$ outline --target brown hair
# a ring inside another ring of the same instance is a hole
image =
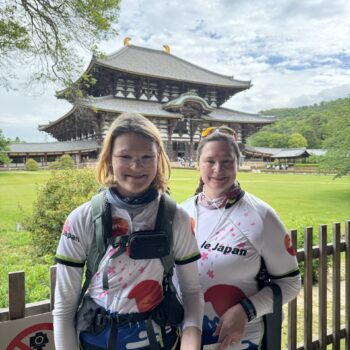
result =
[[[114,178],[111,163],[111,157],[115,139],[122,134],[132,133],[136,133],[150,140],[156,144],[159,156],[158,157],[157,172],[154,180],[151,186],[162,192],[165,192],[167,188],[170,175],[170,163],[163,144],[159,131],[155,125],[141,114],[135,113],[122,113],[111,125],[104,140],[102,150],[100,154],[96,171],[96,178],[100,184],[106,187],[114,187],[119,185]]]
[[[234,137],[235,131],[226,126],[224,126],[217,129],[219,131],[209,134],[208,136],[201,138],[198,146],[197,153],[197,164],[199,160],[204,146],[210,142],[217,141],[223,141],[227,143],[231,149],[233,155],[238,166],[240,157],[240,152],[239,147]],[[196,195],[203,191],[204,182],[200,176],[199,183],[195,191],[195,195]],[[225,131],[231,131],[232,134],[225,133]],[[220,133],[221,128],[226,130]]]

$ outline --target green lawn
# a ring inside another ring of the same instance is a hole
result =
[[[240,173],[237,178],[243,189],[255,195],[268,203],[276,210],[288,229],[296,228],[301,229],[306,226],[317,226],[320,224],[326,224],[330,225],[334,222],[339,221],[343,224],[345,220],[350,220],[350,177],[345,177],[335,180],[330,176],[318,175],[276,174],[252,173]],[[196,187],[198,180],[198,174],[196,170],[175,169],[172,175],[171,188],[173,196],[180,202],[189,197]]]
[[[350,177],[333,180],[331,176],[317,175],[293,175],[283,174],[241,173],[239,178],[242,188],[256,195],[273,206],[289,229],[296,228],[300,231],[306,226],[311,225],[315,227],[322,223],[330,224],[337,221],[343,222],[350,219]],[[52,257],[47,257],[39,259],[34,256],[31,245],[30,233],[23,231],[16,232],[16,222],[21,222],[22,218],[30,213],[35,196],[36,185],[44,183],[49,176],[49,172],[0,172],[0,308],[7,305],[7,273],[24,269],[26,276],[26,294],[27,302],[39,301],[48,297],[48,268],[52,263]],[[174,169],[172,173],[171,182],[172,195],[180,202],[189,197],[193,192],[198,180],[198,174],[196,170]]]
[[[49,176],[49,172],[44,171],[32,172],[23,171],[17,172],[0,172],[0,232],[4,230],[14,230],[16,223],[21,221],[22,216],[30,214],[32,204],[35,198],[35,189],[37,184],[41,184],[45,182]]]

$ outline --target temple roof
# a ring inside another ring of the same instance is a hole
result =
[[[215,110],[209,114],[205,116],[205,120],[212,120],[214,121],[229,122],[250,123],[269,124],[273,123],[276,119],[273,117],[262,116],[258,114],[252,114],[220,107]]]
[[[100,111],[120,113],[125,112],[136,112],[148,117],[155,117],[177,119],[182,119],[183,115],[179,113],[175,113],[169,112],[163,109],[164,104],[158,102],[137,100],[133,99],[126,99],[118,98],[111,95],[107,96],[80,100],[80,105],[89,109]],[[206,121],[234,122],[241,123],[250,123],[269,124],[274,121],[274,117],[266,117],[255,114],[251,114],[233,110],[226,108],[218,108],[209,114],[202,115],[202,119]],[[70,111],[60,118],[55,121],[45,125],[40,125],[39,130],[44,131],[49,127],[59,123],[61,121],[70,115],[73,114],[77,107],[75,105]]]
[[[102,59],[93,58],[88,69],[88,72],[94,65],[103,66],[112,69],[139,75],[157,78],[167,79],[184,82],[188,82],[206,85],[210,85],[220,87],[226,87],[244,90],[251,87],[251,81],[245,81],[237,80],[230,76],[222,75],[200,67],[164,51],[131,45],[126,46],[114,53],[109,55]]]
[[[208,113],[212,112],[215,108],[209,105],[206,101],[206,100],[190,92],[187,92],[182,94],[178,97],[164,104],[162,108],[165,110],[176,111],[181,111],[181,107],[182,109],[186,103],[194,103],[200,105],[200,108],[203,113]]]
[[[292,148],[288,149],[284,149],[279,152],[278,153],[271,156],[271,158],[289,158],[306,157],[310,156],[306,148]]]
[[[37,153],[68,152],[93,151],[97,149],[98,145],[96,140],[79,140],[77,141],[65,141],[61,142],[39,143],[28,143],[24,142],[22,143],[10,144],[7,153]]]
[[[270,156],[276,154],[282,150],[282,148],[276,148],[260,147],[250,146],[246,145],[244,150],[246,151],[244,152],[255,153],[264,155],[268,155]]]
[[[261,147],[249,146],[245,146],[244,152],[248,153],[259,154],[267,156],[271,156],[271,158],[293,158],[312,155],[323,155],[328,151],[323,149],[317,149],[295,148],[273,148]]]
[[[82,101],[82,104],[87,107],[91,107],[95,108],[99,111],[116,112],[132,112],[139,113],[145,116],[152,116],[159,117],[174,118],[178,119],[183,117],[180,113],[172,113],[167,111],[162,108],[163,104],[159,103],[159,102],[130,99],[117,98],[110,95],[109,96],[90,98],[92,99],[86,99]]]

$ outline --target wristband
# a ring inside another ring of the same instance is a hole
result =
[[[254,306],[251,301],[247,298],[244,298],[244,299],[240,301],[240,304],[243,308],[247,315],[248,321],[249,322],[255,319],[256,317],[256,311]]]

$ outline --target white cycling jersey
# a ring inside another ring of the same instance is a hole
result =
[[[57,251],[56,259],[59,262],[55,298],[54,322],[55,328],[55,344],[57,349],[73,349],[72,345],[77,343],[74,327],[74,318],[81,286],[84,265],[89,251],[93,236],[92,212],[89,201],[75,210],[67,217]],[[153,259],[133,260],[125,252],[109,262],[108,277],[109,290],[103,290],[102,285],[103,268],[116,249],[109,246],[89,286],[88,292],[95,302],[110,312],[127,313],[149,311],[159,304],[163,297],[163,291],[162,286],[164,269],[160,259]],[[184,300],[185,312],[184,327],[193,326],[201,328],[201,306],[202,296],[199,285],[192,277],[196,270],[183,266],[197,260],[200,256],[195,238],[192,232],[189,216],[178,206],[174,218],[173,231],[173,253],[178,272],[182,277],[182,287],[188,298]],[[159,198],[150,203],[138,214],[131,218],[127,210],[112,206],[112,236],[124,235],[134,232],[154,229],[159,200]],[[136,332],[135,338],[127,341],[132,343],[135,349],[142,348],[142,346],[137,347],[138,342],[145,343],[145,341],[137,338],[139,334],[144,334],[143,328]]]
[[[245,193],[243,197],[231,207],[227,208],[210,209],[197,204],[195,196],[180,204],[191,216],[196,237],[201,254],[201,258],[198,262],[200,281],[204,293],[205,305],[205,314],[203,324],[202,344],[210,344],[217,343],[217,337],[212,337],[222,315],[228,309],[246,297],[250,299],[256,310],[257,318],[248,323],[245,337],[241,342],[229,349],[260,349],[263,333],[262,320],[261,316],[272,311],[273,305],[272,293],[270,288],[265,288],[259,291],[256,279],[263,258],[270,274],[282,290],[283,303],[290,301],[298,294],[301,284],[295,252],[291,244],[289,235],[273,209],[267,204],[249,193]]]

